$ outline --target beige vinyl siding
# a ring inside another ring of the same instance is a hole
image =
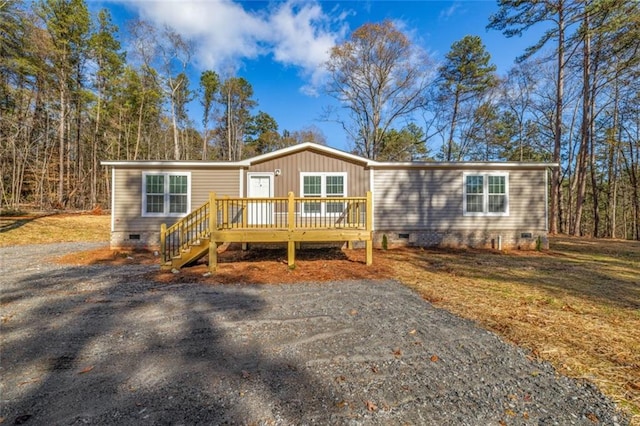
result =
[[[454,230],[531,229],[542,230],[546,229],[545,204],[545,169],[519,170],[491,170],[419,168],[407,168],[403,169],[374,169],[374,201],[375,229],[380,230]],[[509,181],[509,216],[463,216],[463,173],[482,173],[493,172],[507,173]]]
[[[280,176],[275,176],[274,189],[274,197],[286,197],[289,191],[293,191],[296,197],[301,195],[300,184],[300,172],[321,172],[347,172],[347,196],[364,196],[369,189],[369,170],[364,169],[364,165],[309,150],[305,150],[273,159],[251,166],[248,172],[268,172],[272,173],[278,168],[281,172]],[[245,195],[249,192],[245,189]],[[245,186],[247,181],[245,177]]]
[[[198,169],[186,170],[178,168],[147,169],[135,168],[127,168],[119,169],[115,168],[114,206],[113,219],[114,231],[135,233],[140,231],[159,231],[161,223],[170,225],[177,221],[180,217],[142,217],[142,172],[189,172],[191,176],[191,210],[197,208],[208,200],[209,192],[215,192],[219,196],[227,195],[233,197],[239,197],[240,169],[226,169],[214,170]]]

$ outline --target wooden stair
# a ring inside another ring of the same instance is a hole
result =
[[[201,238],[193,242],[189,242],[186,248],[182,248],[179,254],[173,257],[160,266],[162,270],[168,270],[179,269],[194,263],[209,253],[209,238]]]

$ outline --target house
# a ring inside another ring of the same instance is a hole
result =
[[[456,246],[532,249],[538,247],[547,247],[548,215],[547,188],[548,170],[558,164],[499,162],[380,162],[367,159],[329,147],[310,143],[304,143],[237,162],[185,161],[105,161],[101,163],[112,170],[111,243],[112,248],[138,246],[151,247],[160,245],[160,230],[163,223],[170,226],[208,201],[212,192],[216,197],[247,198],[262,198],[263,206],[257,209],[248,209],[246,203],[238,206],[231,215],[247,210],[249,215],[243,219],[245,224],[256,226],[274,224],[279,214],[286,215],[286,210],[265,206],[269,199],[285,198],[290,193],[305,200],[291,211],[292,215],[334,217],[338,223],[344,215],[346,204],[327,200],[339,198],[362,197],[371,192],[371,236],[374,245],[381,245],[384,239],[387,245]],[[311,200],[325,200],[317,205],[311,204]]]

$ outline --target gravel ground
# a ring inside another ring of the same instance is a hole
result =
[[[0,249],[1,328],[0,379],[0,423],[13,424],[322,424],[361,425],[415,424],[426,425],[562,425],[627,424],[627,420],[593,385],[562,377],[550,365],[532,360],[525,352],[468,321],[432,306],[395,281],[355,281],[314,284],[247,286],[239,285],[163,284],[146,281],[143,277],[153,266],[66,266],[49,263],[46,257],[93,248],[101,244],[57,244]]]

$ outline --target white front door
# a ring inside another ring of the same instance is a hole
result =
[[[273,174],[248,174],[248,198],[273,198]],[[273,203],[263,200],[254,202],[248,201],[248,215],[247,219],[249,225],[268,225],[272,224],[273,216]]]

